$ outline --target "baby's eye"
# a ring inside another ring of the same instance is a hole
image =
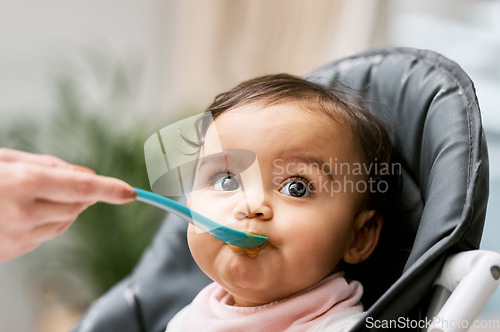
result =
[[[285,184],[279,191],[280,193],[294,197],[308,197],[312,195],[310,188],[308,188],[308,182],[304,180],[294,180]]]
[[[230,175],[226,175],[224,176],[219,178],[214,182],[213,187],[215,190],[220,191],[234,191],[238,189],[240,185],[236,177]]]

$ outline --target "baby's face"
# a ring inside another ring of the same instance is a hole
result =
[[[228,176],[225,158],[213,158],[201,163],[196,180],[198,190],[192,191],[187,203],[194,210],[218,222],[235,229],[268,236],[272,245],[264,247],[256,257],[251,257],[243,251],[233,248],[208,234],[198,231],[191,224],[188,232],[188,242],[195,261],[206,274],[233,295],[235,304],[242,306],[260,305],[284,298],[310,287],[334,271],[340,261],[348,255],[357,231],[374,212],[364,209],[364,194],[341,187],[343,182],[351,180],[355,183],[363,179],[362,175],[342,174],[342,179],[336,179],[336,174],[328,168],[343,163],[359,163],[359,149],[354,142],[351,131],[340,119],[337,123],[317,112],[308,112],[291,103],[263,108],[252,106],[231,110],[219,116],[209,128],[201,154],[209,155],[220,149],[245,149],[255,153],[260,167],[260,178],[249,182],[247,177],[243,187],[238,176]],[[231,173],[231,164],[238,164],[229,160]]]

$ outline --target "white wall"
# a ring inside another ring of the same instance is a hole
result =
[[[140,85],[140,106],[143,110],[159,109],[164,103],[164,77],[169,74],[166,71],[165,51],[169,38],[168,34],[170,30],[163,27],[171,20],[170,1],[151,0],[147,1],[93,0],[82,1],[56,0],[33,1],[27,0],[0,0],[0,113],[2,122],[20,116],[13,111],[46,112],[53,106],[53,93],[50,78],[66,64],[84,67],[89,53],[100,53],[113,61],[142,64],[145,68],[145,76]]]

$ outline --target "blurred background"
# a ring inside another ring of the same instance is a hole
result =
[[[475,82],[489,148],[491,176],[491,191],[482,248],[500,252],[500,242],[495,238],[500,232],[500,116],[497,100],[500,86],[500,0],[318,0],[314,1],[296,0],[212,0],[148,0],[136,1],[0,0],[0,146],[51,154],[95,169],[98,173],[121,178],[135,186],[149,188],[143,155],[143,144],[150,134],[176,120],[204,110],[215,95],[246,79],[262,74],[284,72],[303,75],[330,61],[375,47],[391,45],[424,48],[439,52],[460,64]],[[98,204],[85,212],[66,234],[27,255],[9,262],[0,263],[0,331],[67,331],[91,302],[131,270],[162,220],[163,214],[138,202],[121,207]],[[481,319],[500,319],[500,292],[496,293],[482,312]]]

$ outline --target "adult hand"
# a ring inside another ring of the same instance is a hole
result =
[[[12,259],[30,251],[37,247],[43,242],[53,238],[66,230],[83,210],[98,201],[116,204],[121,204],[133,201],[136,195],[134,189],[121,180],[97,175],[91,170],[84,167],[70,164],[52,156],[33,154],[4,148],[0,148],[0,261]]]

